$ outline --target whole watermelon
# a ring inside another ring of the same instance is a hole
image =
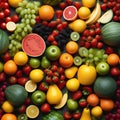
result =
[[[64,0],[42,0],[40,1],[44,4],[47,4],[52,6],[56,6],[57,5],[62,1]]]

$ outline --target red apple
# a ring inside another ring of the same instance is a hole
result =
[[[28,81],[28,77],[20,77],[17,79],[17,83],[23,86],[24,86],[27,81]]]
[[[120,75],[120,69],[117,67],[112,67],[110,70],[110,74],[113,76],[117,76]]]
[[[21,70],[17,70],[17,72],[15,74],[16,77],[22,77],[23,75],[23,71]]]
[[[30,65],[26,65],[24,66],[23,66],[22,70],[26,75],[30,75],[29,74],[32,69]]]
[[[6,74],[3,72],[1,72],[0,75],[0,82],[2,82],[6,80]]]
[[[3,61],[5,62],[11,59],[11,56],[9,52],[8,52],[4,53],[4,55],[2,57]]]
[[[16,84],[17,82],[17,78],[15,76],[11,76],[8,78],[8,82],[11,84]]]

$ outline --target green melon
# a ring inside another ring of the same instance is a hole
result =
[[[99,97],[106,98],[110,98],[115,94],[117,87],[116,81],[111,77],[109,76],[100,76],[102,77],[98,77],[94,83],[93,87],[95,94],[99,96]]]
[[[57,5],[63,0],[42,0],[40,1],[44,4],[47,4],[53,6]]]

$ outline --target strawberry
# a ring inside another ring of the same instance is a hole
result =
[[[42,23],[44,26],[48,26],[48,22],[47,21],[43,21]]]
[[[62,22],[63,28],[66,28],[68,26],[68,22],[64,21]]]
[[[107,5],[108,4],[105,3],[101,4],[101,9],[104,11],[108,10],[107,9]]]
[[[57,23],[56,21],[52,21],[48,23],[48,26],[51,27],[56,27]]]
[[[79,90],[72,93],[72,98],[73,100],[77,100],[81,98],[82,96],[82,92]]]
[[[55,39],[54,42],[53,40],[51,44],[54,45],[58,45],[58,43]]]
[[[57,30],[62,31],[63,30],[63,26],[62,23],[57,25]]]
[[[47,40],[51,42],[55,40],[54,36],[51,34],[50,34],[47,39]]]
[[[58,35],[59,33],[59,31],[58,30],[54,30],[53,29],[52,34],[54,37]]]
[[[56,10],[56,16],[57,18],[61,18],[63,14],[62,15],[63,11],[61,10]]]
[[[68,5],[72,5],[73,3],[73,1],[71,0],[66,0],[66,2]]]
[[[81,3],[78,1],[74,1],[73,4],[78,10],[81,6]]]
[[[68,5],[64,2],[61,2],[59,5],[59,6],[62,10]]]

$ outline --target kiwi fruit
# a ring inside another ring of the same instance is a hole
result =
[[[73,59],[73,61],[76,66],[80,66],[82,63],[83,62],[81,57],[79,56],[75,56]]]
[[[78,51],[78,52],[81,57],[88,57],[88,49],[84,47],[80,47]]]
[[[18,115],[18,120],[28,120],[28,119],[27,115],[23,113],[23,114]]]
[[[70,35],[71,40],[76,41],[78,41],[80,37],[80,34],[77,32],[72,32]]]

